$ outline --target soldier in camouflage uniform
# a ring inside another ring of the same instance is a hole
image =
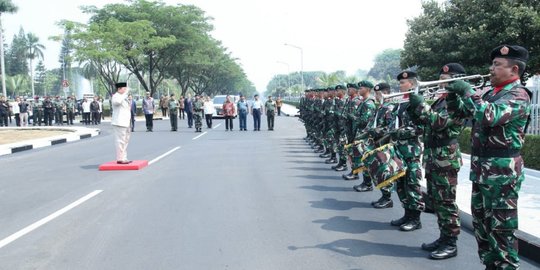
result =
[[[367,148],[367,151],[380,146],[388,142],[383,139],[383,138],[393,127],[395,116],[394,112],[395,104],[391,99],[384,100],[382,97],[383,94],[388,94],[391,86],[386,83],[379,83],[373,88],[380,105],[373,114],[373,117],[370,121],[362,130],[358,130],[355,140],[361,140],[365,141],[370,139],[375,143]],[[393,202],[391,199],[391,193],[395,184],[391,184],[381,188],[381,197],[376,201],[370,202],[374,208],[389,208],[393,207]],[[374,184],[367,173],[365,171],[363,175],[364,179],[362,184],[352,187],[359,192],[371,191]],[[353,158],[353,160],[358,160],[358,158]]]
[[[525,48],[515,45],[502,45],[495,48],[491,53],[492,64],[490,70],[492,88],[481,96],[473,91],[468,83],[460,81],[450,84],[446,89],[452,93],[456,93],[459,97],[457,104],[449,104],[449,108],[454,108],[458,111],[466,113],[473,117],[471,166],[470,177],[473,183],[472,189],[471,206],[475,235],[478,245],[479,256],[486,269],[519,269],[518,242],[514,232],[518,227],[518,215],[517,210],[520,187],[524,179],[524,163],[520,153],[525,137],[525,133],[531,109],[531,93],[521,85],[520,77],[524,72],[528,58],[528,52]]]
[[[410,102],[399,102],[396,109],[397,119],[396,118],[398,128],[392,132],[392,138],[395,143],[395,147],[401,156],[407,167],[406,175],[396,182],[398,196],[404,208],[405,212],[404,216],[396,220],[391,221],[391,226],[399,226],[401,231],[411,231],[421,228],[420,215],[424,208],[424,203],[422,197],[420,183],[422,177],[420,157],[422,153],[422,141],[423,127],[418,123],[413,122],[407,111]],[[416,86],[416,73],[409,71],[404,71],[398,74],[397,79],[399,82],[401,92],[408,91]]]
[[[44,102],[43,100],[44,118],[44,122],[46,126],[52,126],[52,121],[54,117],[54,112],[55,108],[54,105],[49,96],[46,96]]]
[[[53,103],[54,104],[55,112],[55,124],[58,125],[63,125],[63,114],[65,110],[65,103],[60,98],[60,96],[56,96],[56,97]]]
[[[338,85],[331,90],[334,94],[334,99],[333,99],[329,117],[327,119],[329,128],[329,132],[327,133],[328,143],[330,150],[331,154],[330,159],[326,160],[325,163],[330,164],[334,163],[338,163],[337,158],[337,154],[341,131],[343,123],[342,123],[341,119],[345,102],[343,98],[345,89],[343,85]]]
[[[202,132],[202,126],[203,110],[204,104],[200,94],[195,96],[195,100],[193,103],[193,116],[195,124],[196,131],[194,132]]]
[[[457,247],[456,243],[460,230],[459,210],[456,201],[457,176],[462,163],[458,140],[464,125],[464,120],[447,109],[447,94],[443,94],[430,106],[425,103],[422,96],[411,93],[410,98],[409,115],[424,125],[424,153],[423,157],[427,187],[427,195],[423,197],[427,205],[429,200],[437,216],[440,233],[440,237],[430,244],[422,244],[422,249],[432,252],[429,258],[438,259],[447,259],[457,255]],[[466,73],[464,67],[457,63],[450,63],[443,66],[439,74],[441,80],[448,79]],[[455,99],[455,93],[451,98]]]
[[[314,142],[312,146],[315,150],[314,153],[321,153],[325,152],[323,144],[324,117],[324,112],[323,108],[326,97],[326,89],[318,89],[316,92],[315,99],[312,106],[313,110],[313,116],[312,120],[313,124],[313,130]]]
[[[68,96],[66,103],[66,115],[67,119],[66,120],[68,125],[73,125],[74,115],[76,108],[76,104],[74,100],[71,96]]]
[[[169,115],[171,127],[171,131],[177,131],[178,127],[178,109],[179,105],[177,100],[175,99],[175,95],[171,94],[169,99],[167,99],[167,106],[169,110]]]
[[[33,126],[39,125],[40,126],[41,126],[43,119],[43,103],[40,101],[38,96],[36,96],[34,97],[34,101],[32,104],[33,122]]]
[[[333,123],[334,115],[333,111],[334,105],[334,100],[335,92],[333,88],[327,88],[325,91],[325,97],[322,108],[321,115],[321,135],[322,144],[325,150],[324,154],[318,155],[322,158],[329,158],[325,161],[330,161],[333,155],[331,145],[334,134],[334,127],[335,123]],[[324,162],[328,164],[330,162]]]
[[[339,163],[331,168],[337,171],[343,171],[347,170],[347,161],[348,155],[345,149],[345,145],[353,143],[354,139],[353,128],[353,123],[357,107],[360,102],[360,100],[357,96],[358,85],[354,83],[347,83],[348,97],[345,102],[342,112],[339,119],[340,123],[340,135],[338,141],[338,147]]]

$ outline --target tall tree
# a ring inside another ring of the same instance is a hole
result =
[[[7,94],[6,87],[6,83],[5,81],[6,77],[4,53],[3,29],[2,24],[2,17],[1,19],[2,14],[7,13],[15,13],[18,9],[18,7],[10,0],[0,0],[0,64],[1,68],[0,68],[2,79],[2,92],[5,97]]]
[[[395,78],[397,74],[401,71],[400,63],[400,59],[401,49],[386,49],[380,53],[376,55],[373,66],[370,70],[367,75],[372,77],[377,80],[387,80],[388,77]],[[393,83],[392,81],[388,81],[388,83]]]
[[[540,51],[540,2],[528,0],[450,0],[441,4],[435,1],[427,1],[422,4],[423,14],[407,22],[409,26],[404,45],[404,50],[401,55],[401,68],[418,65],[418,73],[424,79],[436,79],[439,67],[449,62],[458,62],[464,65],[469,74],[479,73],[483,74],[487,73],[489,64],[489,54],[491,49],[501,44],[518,44],[525,47],[531,52]],[[540,55],[531,53],[527,68],[534,73],[540,69]]]
[[[26,40],[27,50],[27,58],[29,61],[29,66],[31,81],[31,86],[32,96],[36,95],[35,94],[34,74],[33,61],[35,59],[43,59],[43,51],[45,48],[45,46],[39,43],[39,39],[36,35],[32,33],[28,33],[27,36]]]
[[[43,61],[40,60],[37,64],[35,70],[35,79],[34,77],[35,85],[35,93],[39,95],[43,95],[45,91],[45,83],[47,71]]]
[[[27,56],[28,52],[27,47],[27,42],[26,35],[23,28],[20,28],[18,34],[14,35],[11,45],[8,50],[7,55],[7,75],[12,76],[19,74],[29,74],[28,60]]]

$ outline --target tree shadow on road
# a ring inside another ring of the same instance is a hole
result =
[[[310,246],[299,247],[293,246],[289,246],[288,249],[292,251],[303,249],[322,249],[332,251],[344,255],[354,257],[360,257],[374,255],[393,257],[403,257],[407,258],[416,257],[426,258],[427,254],[419,248],[414,246],[409,246],[392,244],[378,243],[355,239],[341,239],[329,243]]]
[[[297,160],[293,160],[291,161],[287,161],[291,163],[304,164],[310,163],[313,164],[324,164],[324,161],[313,161]],[[297,158],[305,158],[305,156],[288,156],[286,157]]]
[[[304,175],[297,175],[294,177],[299,177],[304,178],[316,180],[329,180],[336,181],[337,178],[335,177],[324,175],[317,175],[308,174]]]
[[[355,234],[360,234],[368,232],[372,230],[391,230],[395,232],[396,228],[391,226],[388,222],[383,222],[364,220],[353,220],[348,217],[344,216],[337,216],[324,220],[314,220],[313,223],[318,223],[322,224],[321,228],[325,230],[341,232]]]
[[[313,185],[309,186],[304,186],[298,187],[304,189],[309,189],[317,191],[339,192],[350,192],[354,190],[350,187],[332,187],[320,185]]]
[[[322,171],[330,171],[330,169],[329,168],[321,167],[291,167],[290,169],[300,170],[305,171],[315,171],[313,170]]]
[[[310,201],[311,207],[316,208],[322,209],[337,210],[349,210],[355,208],[372,208],[372,207],[370,203],[354,201],[341,201],[334,199],[330,198],[326,198],[321,201]]]

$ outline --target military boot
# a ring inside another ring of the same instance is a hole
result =
[[[390,208],[394,207],[393,206],[393,202],[390,197],[382,196],[379,200],[373,203],[372,204],[373,207],[377,209]]]
[[[344,163],[345,164],[341,164],[341,165],[336,167],[336,168],[333,169],[336,171],[346,171],[348,169],[346,164]]]
[[[315,149],[314,153],[324,153],[325,151],[324,146],[320,146],[319,144],[318,148]]]
[[[333,164],[338,162],[336,157],[334,152],[329,159],[325,160],[325,163],[328,164]]]
[[[457,237],[449,237],[445,236],[441,241],[439,246],[437,250],[433,251],[430,255],[430,258],[433,259],[437,260],[446,259],[457,256],[457,244],[456,246]]]
[[[409,219],[411,210],[407,209],[404,209],[405,212],[403,217],[399,218],[400,219],[393,220],[390,222],[392,226],[400,226],[406,223]]]
[[[401,231],[411,231],[423,228],[420,220],[420,215],[421,211],[417,210],[410,210],[410,217],[407,222],[401,225],[400,228]]]
[[[357,185],[353,186],[353,189],[358,192],[365,192],[372,191],[373,189],[373,185],[369,182],[365,181],[359,185]]]
[[[332,155],[330,150],[329,149],[326,149],[326,151],[318,156],[322,158],[328,158],[332,156],[330,155]]]
[[[355,173],[351,172],[348,174],[343,174],[342,177],[344,180],[355,180],[359,179],[359,178],[358,174],[353,174]]]
[[[440,233],[440,237],[434,241],[430,243],[424,243],[421,245],[421,249],[432,252],[437,250],[439,248],[441,241],[442,240],[444,236],[441,234]]]
[[[331,169],[335,170],[336,168],[344,165],[344,164],[343,160],[340,159],[338,163],[336,165],[332,166],[331,165]]]

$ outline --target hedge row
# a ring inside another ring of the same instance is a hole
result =
[[[521,153],[527,168],[536,169],[540,169],[540,135],[526,135],[525,142],[521,151]],[[463,153],[471,154],[471,128],[465,128],[459,138],[460,148]]]

